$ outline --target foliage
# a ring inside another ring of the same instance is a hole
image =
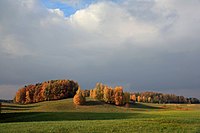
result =
[[[76,94],[73,99],[74,104],[77,105],[81,105],[85,104],[86,100],[84,96],[83,97],[83,93],[80,88],[80,86],[78,90],[77,90]]]
[[[134,102],[136,102],[136,95],[134,94],[130,94],[130,100]]]
[[[90,97],[96,99],[101,100],[99,101],[104,101],[106,103],[114,104],[119,106],[120,105],[124,105],[126,100],[130,101],[130,95],[128,95],[130,93],[127,93],[127,96],[128,96],[125,100],[124,96],[123,87],[119,86],[118,86],[113,89],[112,87],[108,87],[107,85],[103,85],[102,83],[97,83],[94,89],[92,90],[90,90]]]
[[[112,88],[107,86],[105,86],[104,91],[103,97],[103,101],[107,103],[114,103],[114,92]]]
[[[130,93],[126,92],[124,94],[124,101],[125,103],[129,103],[130,101]]]
[[[132,93],[131,96],[130,95],[132,101],[136,100],[138,102],[142,102],[146,103],[144,102],[153,103],[200,103],[200,101],[196,98],[186,98],[183,96],[177,96],[173,94],[166,94],[155,92],[143,92],[139,93]],[[135,99],[135,96],[137,96],[137,99]]]
[[[114,91],[114,95],[115,105],[124,105],[124,97],[123,88],[120,86],[116,86],[118,87],[115,87]]]
[[[0,101],[0,112],[1,114],[2,103]]]
[[[73,97],[78,89],[78,83],[73,81],[74,80],[49,80],[51,81],[46,81],[42,83],[38,83],[34,85],[29,85],[22,88],[18,90],[15,96],[14,101],[15,103],[26,104],[39,102],[44,101],[56,100],[60,99],[69,98]]]
[[[85,97],[89,97],[90,95],[90,90],[81,90],[83,96]]]

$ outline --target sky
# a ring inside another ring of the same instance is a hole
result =
[[[12,99],[18,88],[28,84],[35,84],[39,82],[55,79],[71,79],[77,81],[80,85],[82,89],[92,89],[98,81],[113,87],[119,85],[123,86],[126,91],[136,92],[141,91],[156,91],[166,93],[172,93],[189,97],[195,97],[200,98],[200,5],[200,0],[0,0],[0,99]]]

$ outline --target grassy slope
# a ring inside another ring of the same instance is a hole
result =
[[[0,132],[6,133],[7,132],[73,132],[137,132],[200,132],[200,105],[177,105],[173,104],[169,105],[157,104],[132,104],[129,108],[113,106],[89,99],[87,105],[83,106],[76,106],[72,104],[72,99],[66,99],[57,101],[44,102],[28,105],[3,104],[2,113],[0,117]]]

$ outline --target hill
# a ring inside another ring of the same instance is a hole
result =
[[[7,103],[3,103],[2,112],[0,120],[1,124],[0,125],[1,132],[44,132],[196,132],[200,131],[200,105],[196,104],[163,104],[141,103],[131,103],[130,108],[127,108],[123,106],[115,106],[108,104],[103,103],[92,99],[87,99],[88,102],[83,106],[75,106],[71,98],[70,99],[66,99],[54,101],[47,101],[33,104],[25,105],[11,104]]]

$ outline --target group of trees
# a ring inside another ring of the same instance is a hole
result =
[[[51,81],[46,81],[42,83],[38,83],[34,85],[29,85],[22,88],[18,90],[13,101],[16,103],[24,104],[33,103],[44,101],[57,100],[59,99],[70,98],[74,97],[79,86],[78,83],[72,80],[49,80]]]
[[[118,86],[113,89],[113,88],[106,85],[104,85],[101,83],[97,83],[94,89],[90,90],[90,97],[96,99],[100,100],[101,101],[105,101],[103,102],[117,105],[124,105],[125,103],[129,103],[130,99],[130,94],[126,92],[124,94],[123,89],[123,87],[119,86]]]
[[[140,93],[132,93],[130,97],[131,101],[138,102],[156,103],[199,103],[199,100],[196,98],[186,98],[183,96],[177,96],[173,94],[166,94],[155,92],[142,92]]]
[[[34,85],[29,85],[22,88],[18,90],[13,101],[13,102],[23,104],[34,103],[44,101],[57,100],[67,98],[74,98],[73,100],[75,104],[80,105],[84,104],[86,102],[85,97],[89,97],[90,96],[92,98],[97,99],[106,103],[118,105],[122,105],[126,104],[130,102],[130,100],[134,102],[138,102],[159,103],[200,103],[200,101],[196,98],[186,98],[183,96],[177,96],[173,94],[166,94],[155,92],[147,92],[133,93],[123,92],[123,87],[119,86],[117,86],[114,88],[108,86],[101,83],[97,83],[94,89],[90,90],[80,90],[78,83],[72,80],[49,80],[51,81],[46,81],[42,83],[38,83]]]

